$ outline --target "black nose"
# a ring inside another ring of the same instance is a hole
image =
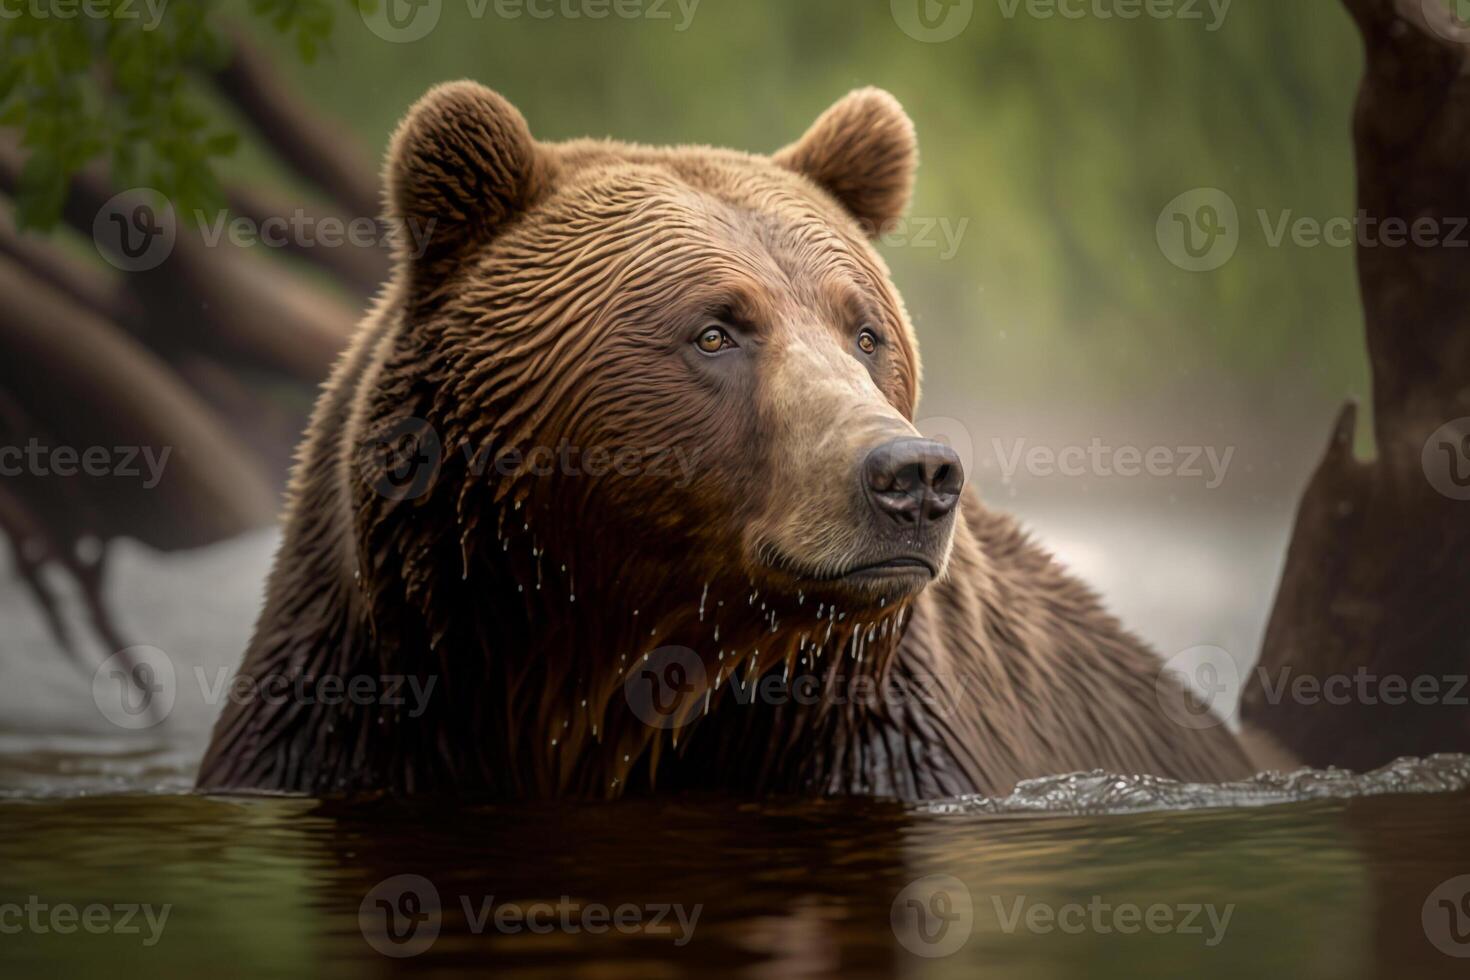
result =
[[[903,438],[884,444],[871,451],[864,462],[865,484],[870,497],[879,510],[901,525],[915,525],[943,518],[954,509],[965,480],[961,460],[953,450],[939,442],[918,438]]]

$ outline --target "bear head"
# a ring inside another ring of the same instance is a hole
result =
[[[874,88],[854,92],[829,109],[800,140],[769,158],[707,148],[658,149],[605,142],[537,143],[517,109],[477,83],[458,82],[432,89],[412,110],[394,137],[387,172],[390,218],[428,233],[420,254],[400,254],[406,319],[420,335],[405,346],[441,372],[427,412],[444,454],[467,456],[466,506],[480,489],[527,512],[518,523],[552,538],[568,532],[592,546],[637,545],[617,557],[621,572],[647,548],[679,563],[688,577],[709,580],[732,577],[772,591],[803,590],[856,604],[911,595],[945,570],[962,473],[954,453],[920,438],[912,424],[920,373],[917,346],[901,300],[869,240],[903,213],[918,155],[912,125],[894,98]]]
[[[580,689],[599,657],[624,665],[661,641],[700,649],[717,687],[735,657],[761,670],[817,646],[821,633],[896,640],[906,605],[947,570],[964,475],[957,454],[914,429],[921,367],[914,332],[873,239],[904,212],[918,159],[913,125],[894,98],[874,88],[855,91],[828,109],[800,139],[769,157],[707,147],[658,148],[607,141],[539,142],[515,107],[478,83],[455,82],[432,89],[410,112],[393,138],[385,171],[389,219],[428,232],[419,248],[400,245],[395,280],[378,307],[394,323],[360,388],[352,437],[366,452],[351,491],[360,586],[369,595],[398,591],[418,624],[375,622],[401,641],[543,649],[558,636],[564,687]],[[543,695],[607,700],[607,685],[590,693]],[[368,601],[378,621],[390,603]]]

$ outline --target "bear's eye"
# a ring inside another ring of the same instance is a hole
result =
[[[875,333],[870,329],[865,328],[859,334],[857,340],[857,344],[860,350],[864,353],[870,355],[876,352],[879,342]]]
[[[696,345],[704,354],[715,354],[737,346],[725,330],[717,326],[709,326],[700,333],[696,340]]]

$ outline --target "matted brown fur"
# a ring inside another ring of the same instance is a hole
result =
[[[1161,711],[1158,660],[1014,525],[966,492],[958,515],[914,538],[937,574],[926,588],[855,587],[840,577],[877,546],[848,479],[864,447],[911,433],[920,373],[916,341],[899,297],[867,236],[904,211],[917,160],[912,125],[892,97],[869,88],[842,99],[798,142],[772,158],[704,147],[661,149],[604,141],[537,143],[513,106],[471,82],[429,92],[396,133],[386,169],[390,219],[435,223],[426,251],[407,254],[324,390],[293,477],[284,538],[242,674],[251,680],[409,676],[434,687],[426,706],[250,698],[227,706],[202,767],[204,788],[610,796],[657,787],[710,787],[746,793],[876,793],[910,799],[1009,790],[1019,779],[1095,767],[1207,781],[1244,775],[1251,767],[1224,727],[1180,727]],[[625,695],[625,679],[670,645],[694,651],[706,675],[675,728],[647,725]],[[514,463],[510,450],[562,446],[642,452],[633,473],[536,472]],[[401,494],[383,480],[405,433],[434,449],[425,483]],[[687,339],[711,315],[739,325],[743,357],[704,361]],[[796,673],[823,693],[811,703],[748,697],[753,681]],[[882,342],[870,356],[851,349],[853,325],[866,324]],[[871,681],[898,697],[852,697],[853,687]],[[685,464],[677,474],[649,463],[655,452]]]

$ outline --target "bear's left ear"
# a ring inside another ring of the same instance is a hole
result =
[[[402,259],[408,262],[418,279],[433,281],[437,272],[487,240],[535,201],[547,182],[547,164],[520,112],[496,92],[468,80],[434,86],[411,108],[392,138],[385,169],[387,208]]]
[[[778,165],[805,175],[827,190],[857,219],[869,237],[877,237],[889,223],[902,216],[908,206],[918,155],[914,125],[897,100],[884,90],[869,87],[852,92],[826,110],[799,141],[777,152],[773,158]]]

